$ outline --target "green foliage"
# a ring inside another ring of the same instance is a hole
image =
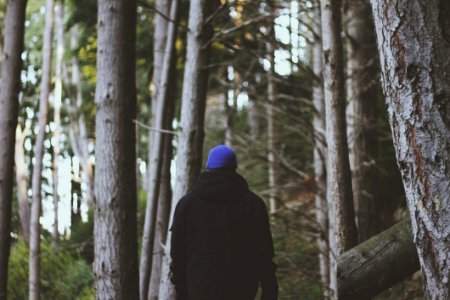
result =
[[[75,257],[79,257],[83,259],[88,263],[92,263],[94,259],[94,253],[93,230],[93,212],[89,210],[88,217],[88,222],[75,221],[75,217],[72,218],[72,222],[70,239],[66,241],[61,241],[64,247],[68,249],[70,254]],[[82,218],[78,214],[77,218]]]
[[[69,28],[73,25],[78,23],[82,23],[86,25],[86,27],[95,27],[97,20],[97,1],[87,0],[68,0],[68,10],[72,12],[68,20],[67,25]]]
[[[93,274],[90,266],[83,259],[77,259],[70,255],[68,251],[52,250],[48,242],[41,242],[41,299],[57,300],[90,299],[86,296],[92,288],[93,284]],[[23,241],[19,241],[12,246],[9,265],[8,292],[9,299],[14,300],[22,300],[28,298],[28,290],[27,286],[28,280],[28,265],[29,251],[27,246]],[[80,296],[84,297],[78,298]]]
[[[274,244],[276,255],[275,260],[278,265],[277,274],[279,285],[279,299],[300,299],[310,300],[321,299],[322,291],[319,272],[318,261],[318,250],[316,246],[315,240],[308,236],[309,230],[303,223],[307,222],[306,212],[302,209],[288,211],[282,211],[277,216],[272,219],[272,231],[274,238]]]

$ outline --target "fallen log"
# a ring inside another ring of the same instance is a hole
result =
[[[410,275],[419,270],[419,263],[415,245],[414,244],[410,220],[404,220],[341,255],[337,261],[337,287],[338,299],[369,299],[374,296]]]

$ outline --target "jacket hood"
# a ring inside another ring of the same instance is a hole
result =
[[[214,171],[208,171],[201,174],[195,184],[192,190],[192,193],[207,201],[219,202],[228,201],[232,201],[239,198],[249,190],[248,185],[245,179],[234,171],[216,170]]]

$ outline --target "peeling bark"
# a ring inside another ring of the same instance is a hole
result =
[[[450,7],[449,1],[402,0],[394,2],[383,0],[373,0],[372,4],[382,71],[382,84],[387,100],[389,116],[398,165],[401,173],[412,223],[414,238],[419,257],[425,291],[428,299],[450,299],[450,293],[450,176],[450,86],[450,32],[448,18]]]
[[[11,214],[14,171],[14,159],[15,135],[18,116],[20,81],[20,75],[22,63],[21,56],[23,49],[24,28],[26,0],[7,1],[4,32],[4,39],[2,39],[4,57],[1,63],[0,111],[0,141],[1,145],[0,150],[0,300],[6,299],[7,285],[7,275],[10,246]]]

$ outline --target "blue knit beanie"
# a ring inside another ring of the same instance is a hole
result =
[[[207,169],[232,168],[237,168],[237,161],[235,152],[230,148],[224,145],[218,145],[210,150],[207,161],[206,166]]]

